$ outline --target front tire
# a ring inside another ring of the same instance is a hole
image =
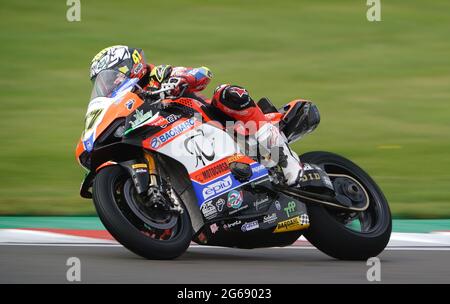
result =
[[[103,169],[98,173],[94,181],[93,188],[93,201],[98,214],[103,224],[113,237],[125,247],[136,254],[148,259],[173,259],[183,254],[187,249],[190,244],[192,237],[192,227],[189,215],[185,207],[183,213],[178,217],[177,232],[172,238],[166,240],[156,239],[149,236],[148,232],[145,232],[145,225],[140,225],[139,221],[125,205],[119,203],[117,193],[130,177],[127,172],[118,166],[111,166]]]
[[[300,156],[301,161],[307,163],[316,164],[329,174],[331,173],[340,174],[346,174],[356,179],[364,186],[370,197],[370,203],[368,209],[359,213],[347,214],[338,210],[322,205],[308,204],[308,211],[310,218],[311,226],[305,233],[305,237],[317,248],[328,255],[335,258],[345,260],[366,260],[371,257],[375,257],[382,252],[389,242],[392,228],[392,222],[391,215],[388,203],[381,190],[368,174],[350,160],[335,154],[327,152],[310,152]],[[362,220],[359,224],[360,228],[355,230],[349,227],[352,223],[347,222],[352,219]]]

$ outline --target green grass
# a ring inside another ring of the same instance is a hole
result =
[[[215,85],[230,82],[246,86],[255,97],[268,96],[279,106],[297,97],[310,98],[320,107],[323,121],[315,133],[295,145],[296,151],[327,150],[349,157],[369,172],[384,190],[396,217],[450,217],[450,14],[450,4],[447,0],[425,1],[382,1],[382,22],[371,23],[366,20],[366,1],[267,1],[257,0],[235,1],[148,1],[82,1],[81,22],[67,23],[65,1],[3,1],[0,12],[1,63],[0,76],[0,138],[0,214],[89,214],[94,212],[91,202],[77,196],[82,173],[74,158],[75,144],[82,130],[84,114],[90,92],[88,76],[90,59],[101,49],[111,44],[126,44],[144,48],[148,61],[191,66],[207,65],[216,75],[206,93],[210,95]]]

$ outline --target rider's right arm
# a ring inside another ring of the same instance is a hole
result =
[[[173,77],[178,77],[183,78],[188,85],[187,92],[197,92],[201,91],[206,88],[213,76],[211,71],[206,67],[202,66],[202,67],[195,68],[177,67],[173,67],[171,75]]]

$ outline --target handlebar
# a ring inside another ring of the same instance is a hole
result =
[[[173,89],[174,88],[170,88],[166,87],[168,88],[164,88],[154,91],[145,92],[145,94],[149,95],[150,96],[158,95],[158,94],[162,93],[167,92]]]
[[[153,100],[155,100],[150,104],[152,105],[156,104],[160,102],[166,97],[166,94],[163,94],[171,90],[171,88],[163,88],[158,90],[152,91],[144,91],[143,89],[139,88],[139,95],[141,95],[145,101],[146,98]]]
[[[153,99],[157,96],[160,98],[156,100],[151,104],[155,104],[158,103],[163,99],[167,98],[170,95],[166,95],[165,93],[171,91],[176,88],[179,84],[180,83],[180,79],[176,77],[172,77],[169,81],[162,84],[160,89],[153,91],[144,91],[142,88],[138,87],[140,90],[140,94],[144,96],[144,98],[146,97],[153,98]],[[185,89],[185,88],[184,87],[182,91],[181,96]]]

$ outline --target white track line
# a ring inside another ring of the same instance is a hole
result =
[[[0,229],[0,245],[17,246],[42,246],[65,247],[123,247],[114,240],[109,240],[69,235],[60,233],[41,231],[14,229]],[[386,250],[439,250],[446,251],[450,250],[450,233],[392,233],[391,239]],[[315,249],[314,247],[302,243],[296,246],[281,247],[281,249]],[[194,249],[201,248],[212,249],[225,248],[223,247],[215,247],[211,246],[191,245],[190,248]],[[298,241],[306,241],[305,237],[301,237]],[[276,247],[272,249],[280,249],[280,247]]]
[[[44,247],[89,247],[112,248],[123,248],[123,246],[119,244],[96,244],[88,243],[84,244],[80,243],[76,244],[67,244],[59,243],[61,244],[38,243],[0,243],[0,246],[21,246]],[[450,251],[450,247],[386,247],[384,251]],[[290,246],[286,247],[274,247],[262,248],[260,249],[281,250],[317,250],[317,248],[310,246],[305,247],[303,246]],[[225,247],[213,246],[191,245],[188,249],[221,249],[219,250],[228,249],[234,249]]]
[[[76,236],[66,234],[51,232],[30,230],[14,229],[0,229],[0,244],[3,243],[52,243],[75,244],[80,243],[87,244],[85,243],[104,244],[117,244],[116,240],[107,240],[88,237]]]
[[[8,243],[0,243],[0,246],[21,246],[50,247],[106,247],[104,248],[113,247],[122,247],[123,249],[123,246],[119,244],[105,244],[85,243],[86,244],[80,243],[70,243],[66,244],[62,243],[27,243],[12,242]]]

